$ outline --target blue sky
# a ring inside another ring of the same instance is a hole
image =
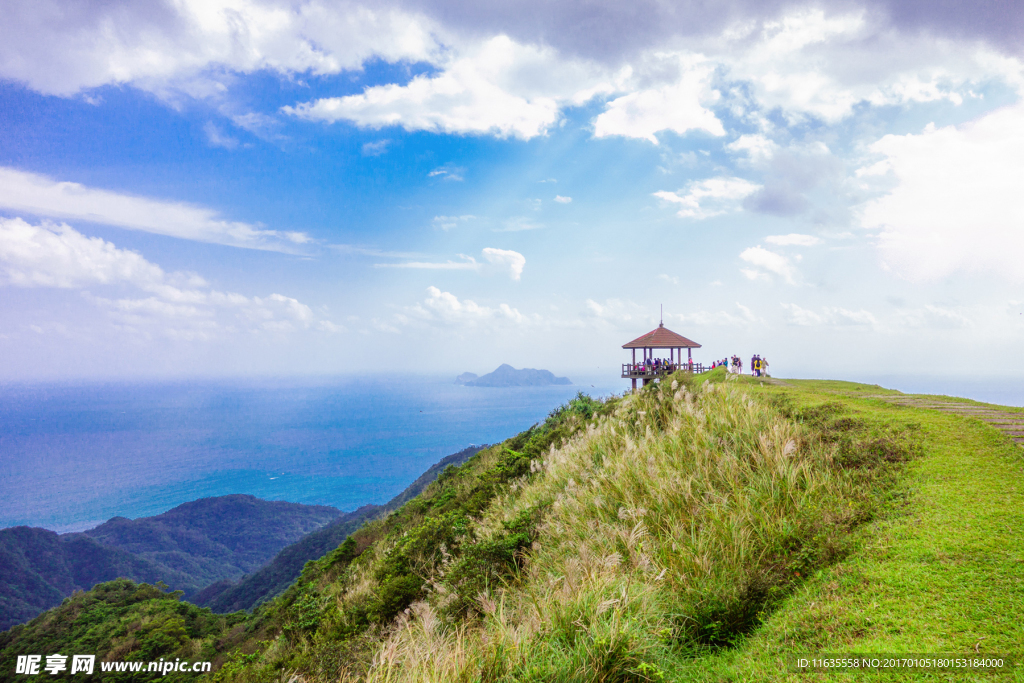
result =
[[[372,371],[485,372],[503,362],[589,377],[607,373],[626,357],[618,347],[655,326],[663,303],[667,326],[704,344],[699,360],[761,352],[779,375],[855,377],[871,374],[1024,374],[1013,362],[1024,336],[1024,119],[1021,9],[1008,2],[969,11],[954,3],[724,3],[711,14],[698,3],[519,3],[254,1],[80,4],[14,1],[0,31],[0,376],[9,380],[333,373]]]

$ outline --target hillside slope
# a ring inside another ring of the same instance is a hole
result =
[[[323,528],[310,533],[282,550],[269,563],[235,583],[224,581],[210,586],[190,599],[197,605],[210,607],[214,612],[224,613],[251,608],[284,591],[300,574],[306,562],[320,558],[338,546],[364,523],[382,513],[394,510],[421,493],[448,465],[460,465],[484,447],[472,446],[447,456],[435,464],[403,491],[383,506],[366,505],[353,512],[344,514]]]
[[[99,604],[108,599],[113,621],[89,645],[102,657],[211,657],[216,668],[212,681],[531,681],[804,680],[787,663],[792,654],[822,652],[1019,653],[1024,637],[1018,617],[1024,605],[1024,543],[1019,533],[1024,507],[1023,452],[999,431],[977,420],[893,404],[896,393],[849,383],[763,383],[717,371],[696,377],[680,375],[628,397],[602,402],[580,395],[534,428],[478,453],[459,468],[451,468],[391,515],[368,522],[322,559],[308,563],[290,589],[238,621],[178,632],[180,637],[158,649],[145,624],[171,623],[173,599],[158,594],[125,608],[123,585],[81,594],[30,623],[0,636],[0,667],[12,666],[17,654],[83,644]],[[189,619],[214,619],[207,610]]]

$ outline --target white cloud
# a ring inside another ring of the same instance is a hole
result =
[[[839,307],[826,307],[819,313],[803,308],[795,304],[781,304],[784,309],[788,311],[787,322],[800,326],[877,326],[878,322],[872,313],[863,309],[855,311]]]
[[[1002,108],[962,126],[939,128],[930,125],[921,134],[887,135],[870,147],[873,152],[884,155],[884,161],[861,170],[862,179],[882,173],[896,185],[890,192],[867,203],[861,214],[862,227],[882,231],[877,242],[883,263],[904,278],[916,282],[933,281],[960,272],[996,275],[1017,283],[1024,279],[1024,200],[1020,180],[1024,175],[1024,106]]]
[[[391,140],[387,139],[383,139],[377,141],[364,143],[361,148],[363,156],[378,156],[386,153]]]
[[[504,222],[504,227],[500,228],[495,228],[493,232],[517,232],[535,230],[545,228],[544,224],[539,223],[528,217],[521,216],[508,219]]]
[[[827,320],[825,316],[803,308],[795,304],[782,304],[782,307],[789,312],[788,322],[795,325],[806,326],[816,326],[825,324]]]
[[[295,251],[298,246],[312,241],[305,233],[268,230],[243,222],[224,220],[213,210],[184,203],[156,200],[87,187],[77,183],[57,181],[41,175],[0,167],[0,207],[47,217],[87,221],[186,239],[232,246],[277,251]]]
[[[877,325],[877,321],[872,313],[863,309],[856,311],[849,310],[844,308],[827,308],[826,311],[831,317],[835,325],[866,325],[873,326]]]
[[[658,277],[661,280],[669,284],[675,285],[679,285],[679,278],[675,276],[670,276],[666,274],[659,274]]]
[[[405,83],[374,86],[352,96],[322,99],[285,108],[288,113],[323,121],[347,120],[364,127],[402,126],[406,129],[525,138],[543,134],[559,121],[562,110],[601,95],[615,95],[593,122],[596,137],[619,135],[656,141],[659,131],[726,133],[712,107],[728,105],[739,119],[766,121],[764,113],[778,108],[791,119],[811,115],[833,123],[851,114],[859,103],[880,106],[943,100],[959,103],[995,80],[1021,87],[1020,62],[974,42],[944,39],[926,31],[900,32],[871,10],[784,9],[775,21],[756,18],[778,11],[740,12],[743,18],[714,35],[723,21],[705,22],[701,30],[661,27],[662,39],[616,57],[617,69],[550,47],[567,41],[491,27],[461,33],[448,27],[464,23],[444,10],[444,24],[423,11],[341,0],[181,0],[171,3],[88,3],[71,8],[58,0],[7,0],[6,21],[0,24],[0,77],[21,82],[42,93],[97,99],[90,89],[109,84],[129,84],[173,101],[184,97],[226,99],[240,74],[270,71],[301,80],[302,75],[325,76],[360,70],[367,61],[431,64],[436,70]],[[266,137],[274,117],[255,112],[229,117],[240,127]],[[748,93],[737,101],[725,103],[718,99],[719,89]],[[753,160],[765,147],[744,147]],[[611,30],[620,35],[630,30],[617,24]]]
[[[391,84],[369,87],[361,94],[321,99],[282,108],[284,112],[304,119],[330,123],[347,120],[361,127],[375,129],[390,126],[400,126],[409,131],[422,130],[461,134],[490,134],[527,139],[541,135],[558,120],[561,105],[585,102],[596,93],[608,90],[603,70],[590,64],[561,58],[550,48],[519,44],[503,34],[453,52],[450,58],[438,64],[441,73],[417,76],[405,85]]]
[[[715,177],[699,181],[691,181],[685,189],[676,193],[665,191],[654,192],[653,195],[665,201],[681,205],[677,215],[686,218],[704,219],[737,210],[742,200],[762,187],[738,177]]]
[[[753,323],[763,323],[762,319],[756,315],[751,309],[737,302],[736,306],[739,313],[732,313],[724,310],[718,311],[709,311],[701,310],[690,313],[678,314],[666,314],[666,319],[677,322],[681,325],[698,326],[741,327],[748,326]]]
[[[642,306],[632,301],[615,298],[610,298],[601,303],[589,298],[585,302],[583,316],[592,324],[611,329],[628,329],[635,332],[639,325],[649,324],[653,327],[657,325],[659,310],[655,307]],[[664,321],[668,327],[672,325],[695,327],[700,326],[717,326],[730,327],[745,326],[762,320],[747,307],[736,303],[737,312],[699,310],[687,313],[674,313],[667,310],[664,314]]]
[[[615,298],[610,298],[601,303],[589,298],[584,301],[583,315],[587,318],[599,321],[605,325],[616,328],[621,327],[635,319],[642,321],[650,315],[651,311],[632,301]]]
[[[760,165],[771,159],[779,149],[779,145],[773,141],[760,134],[747,134],[741,136],[736,140],[726,145],[726,149],[734,153],[745,155],[753,165]]]
[[[929,304],[924,306],[922,310],[909,316],[924,326],[949,329],[950,328],[959,329],[973,327],[975,322],[959,311]]]
[[[40,92],[65,96],[107,84],[131,84],[169,97],[179,92],[198,97],[219,96],[224,90],[220,75],[224,70],[243,73],[268,70],[284,73],[336,74],[346,69],[359,69],[364,61],[375,56],[387,61],[429,61],[439,50],[436,34],[438,27],[424,17],[394,9],[368,8],[352,2],[233,0],[182,0],[172,3],[89,3],[72,7],[58,0],[10,0],[4,4],[7,20],[0,24],[0,76],[22,82]]]
[[[136,252],[120,249],[98,237],[88,238],[67,225],[32,225],[19,218],[8,219],[0,218],[0,261],[4,266],[7,283],[21,287],[43,287],[76,288],[89,285],[130,283],[147,290],[164,282],[164,271]]]
[[[345,244],[332,244],[326,246],[330,249],[343,254],[356,254],[360,255],[384,258],[422,258],[424,254],[413,252],[399,252],[383,250],[373,247]]]
[[[851,114],[861,102],[879,106],[946,100],[958,104],[983,83],[996,79],[1020,85],[1020,64],[1011,59],[1002,58],[976,43],[940,39],[929,33],[905,34],[885,26],[864,10],[847,13],[827,13],[822,8],[790,11],[775,21],[738,25],[703,45],[704,51],[726,68],[729,79],[745,83],[758,107],[766,111],[776,108],[795,120],[810,115],[834,123]]]
[[[796,284],[796,269],[787,257],[781,254],[756,246],[744,250],[740,255],[741,259],[754,267],[750,269],[741,269],[745,276],[752,280],[768,278],[768,273],[779,277],[789,284]]]
[[[203,129],[208,141],[211,146],[232,150],[239,146],[239,141],[235,138],[222,132],[220,128],[210,120],[205,124]]]
[[[757,126],[762,131],[744,135],[725,147],[735,154],[743,154],[750,165],[763,165],[779,148],[764,134],[774,128],[767,113],[778,110],[791,124],[813,117],[833,124],[853,114],[858,105],[886,106],[945,100],[958,105],[991,82],[1001,82],[1019,90],[1024,86],[1020,60],[999,55],[981,44],[940,38],[928,33],[903,33],[892,29],[866,10],[846,12],[813,8],[785,10],[775,21],[739,20],[717,35],[687,41],[688,49],[654,48],[628,57],[628,73],[616,81],[618,91],[626,93],[609,103],[595,121],[595,136],[620,135],[643,138],[657,144],[656,132],[701,130],[714,135],[726,134],[712,107],[729,109],[733,119]]]
[[[193,273],[168,273],[136,252],[119,248],[99,237],[87,237],[68,225],[30,224],[20,218],[0,218],[0,284],[25,288],[40,287],[82,290],[87,300],[109,312],[114,320],[123,325],[151,327],[168,336],[191,339],[208,339],[215,334],[236,329],[279,331],[302,328],[330,329],[330,321],[318,321],[309,307],[293,298],[274,293],[266,297],[253,297],[210,289],[205,280]],[[99,288],[112,291],[127,290],[129,295],[118,298],[95,295],[90,291]]]
[[[250,133],[263,140],[286,139],[275,131],[280,127],[280,121],[274,117],[258,112],[248,112],[243,114],[238,114],[228,115],[234,125]]]
[[[330,333],[339,333],[347,331],[344,326],[336,324],[327,320],[321,320],[316,323],[316,329]]]
[[[504,302],[496,307],[481,306],[469,299],[459,300],[455,295],[432,286],[427,288],[428,296],[422,305],[417,305],[410,311],[414,316],[422,319],[453,323],[473,325],[484,321],[504,321],[520,324],[527,322],[528,318]]]
[[[784,235],[775,235],[766,237],[764,242],[779,246],[814,246],[823,242],[820,238],[810,235],[794,233]]]
[[[373,267],[380,268],[419,269],[434,270],[471,270],[475,271],[480,270],[482,264],[478,263],[472,256],[460,255],[463,261],[428,262],[422,261],[416,261],[393,263],[375,263]]]
[[[389,268],[435,270],[455,270],[482,271],[487,269],[509,275],[513,280],[519,281],[526,262],[525,257],[518,252],[493,248],[483,248],[482,255],[487,264],[479,262],[471,256],[459,254],[460,261],[447,260],[443,262],[425,261],[409,261],[394,263],[375,263],[374,268]]]
[[[567,204],[572,202],[572,198],[567,196],[555,195],[554,201],[558,203]]]
[[[700,57],[681,54],[654,53],[648,58],[653,64],[642,65],[652,70],[673,73],[674,78],[655,87],[639,88],[611,101],[594,122],[594,137],[621,136],[646,139],[657,145],[656,133],[668,130],[682,135],[692,130],[699,130],[715,136],[726,135],[720,120],[703,104],[713,102],[719,94],[709,86],[715,67]]]
[[[441,215],[435,216],[432,220],[432,224],[435,228],[439,228],[445,231],[451,230],[456,227],[461,223],[467,222],[476,218],[475,216],[466,214],[468,215],[454,216],[447,216]]]
[[[464,174],[466,169],[461,167],[447,166],[440,167],[428,173],[428,177],[435,178],[439,178],[443,180],[460,181],[464,181]]]
[[[525,256],[515,251],[492,248],[484,248],[482,254],[487,261],[501,270],[507,270],[511,279],[518,281],[521,277],[522,272],[526,262]]]

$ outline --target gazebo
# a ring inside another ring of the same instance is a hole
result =
[[[632,388],[635,392],[637,385],[637,379],[642,379],[645,386],[659,376],[669,374],[681,369],[703,371],[703,367],[692,363],[692,348],[701,348],[701,345],[668,329],[660,322],[658,328],[626,344],[622,348],[632,350],[632,362],[622,365],[622,378],[632,379]],[[655,362],[653,352],[657,349],[667,349],[670,353],[669,359]],[[681,354],[683,348],[687,350],[687,363],[682,363]],[[637,348],[642,350],[641,362],[637,363],[636,352]]]

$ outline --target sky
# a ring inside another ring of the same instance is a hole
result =
[[[326,2],[319,0],[172,0],[166,2],[7,0],[0,28],[0,381],[28,381],[489,371],[501,363],[581,376],[617,375],[624,344],[657,326],[662,305],[665,326],[702,344],[697,361],[761,353],[778,376],[850,378],[907,374],[1024,379],[1019,357],[1024,330],[1024,7],[1014,2],[891,1],[666,3],[655,0]]]

